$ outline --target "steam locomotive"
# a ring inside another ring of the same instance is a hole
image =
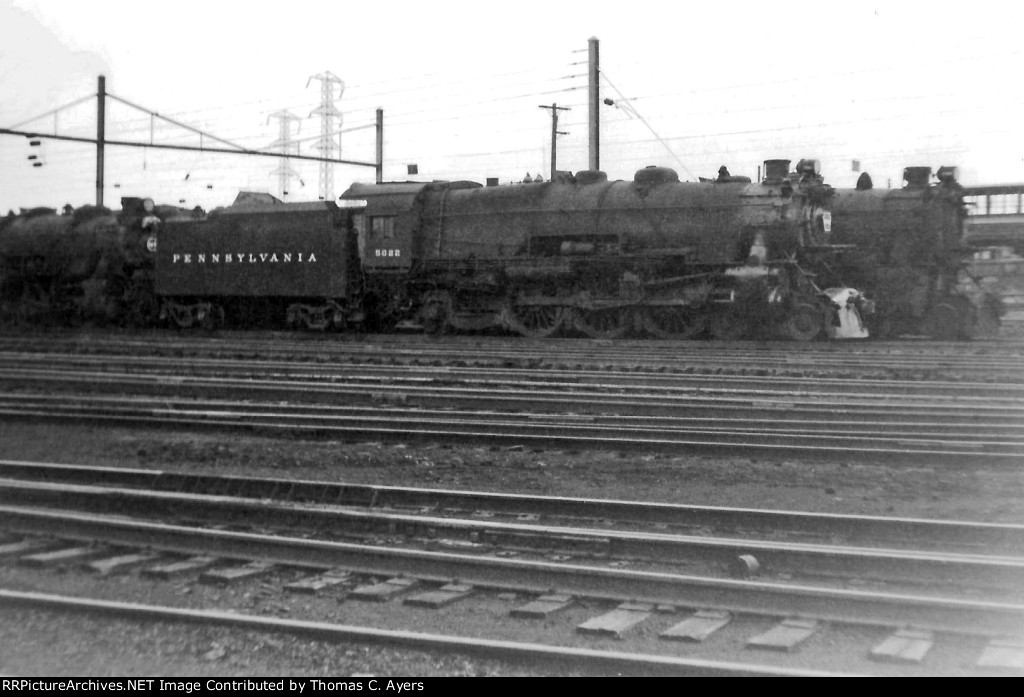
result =
[[[120,216],[95,210],[105,232],[81,238],[97,262],[73,266],[88,250],[73,254],[58,241],[82,236],[87,214],[22,216],[0,223],[0,286],[6,302],[20,304],[26,297],[83,299],[88,295],[103,298],[105,315],[140,324],[166,320],[178,326],[282,323],[311,328],[418,326],[431,332],[501,328],[534,338],[575,331],[591,337],[612,338],[638,332],[663,338],[782,336],[798,341],[865,336],[861,314],[871,308],[861,293],[846,287],[820,289],[815,278],[823,258],[833,252],[831,209],[834,191],[823,182],[817,161],[770,160],[760,183],[722,171],[717,179],[682,183],[671,169],[650,166],[637,172],[632,181],[609,181],[604,172],[561,173],[551,181],[489,187],[466,181],[417,183],[354,184],[335,202],[283,204],[269,197],[241,197],[234,205],[200,216],[126,198]],[[48,233],[36,234],[45,217]]]
[[[142,324],[143,318],[135,315],[138,310],[149,316],[158,299],[145,292],[153,273],[153,258],[150,237],[160,222],[200,214],[168,206],[154,206],[151,201],[132,198],[122,200],[123,210],[115,213],[105,207],[85,206],[76,210],[67,205],[62,213],[46,208],[32,209],[0,218],[0,313],[4,317],[32,321],[41,318],[67,321],[84,316],[109,320],[130,320]]]
[[[968,339],[997,333],[1003,305],[998,297],[981,289],[967,270],[975,250],[964,243],[966,206],[956,167],[940,167],[936,173],[937,182],[933,183],[931,167],[908,167],[904,169],[904,187],[900,189],[874,190],[869,174],[862,174],[856,189],[836,189],[832,207],[833,221],[832,242],[850,247],[833,262],[832,269],[836,276],[868,293],[876,303],[879,311],[868,320],[873,335],[882,337],[899,333],[916,333],[942,339]]]
[[[816,160],[803,160],[791,174],[788,160],[768,161],[763,183],[726,175],[712,181],[683,184],[673,170],[653,166],[637,172],[632,182],[610,181],[603,172],[562,173],[552,181],[485,187],[471,181],[353,185],[341,196],[342,209],[329,204],[284,204],[215,212],[205,220],[172,222],[162,227],[156,262],[156,290],[176,323],[185,327],[210,318],[244,314],[255,298],[286,300],[268,308],[291,323],[320,329],[358,323],[377,327],[418,326],[432,332],[502,328],[530,337],[546,337],[568,330],[599,338],[615,338],[640,330],[657,337],[689,338],[708,331],[715,338],[734,339],[756,332],[805,341],[843,329],[839,309],[848,317],[846,335],[858,335],[857,317],[860,295],[848,289],[820,290],[805,267],[828,238],[831,188],[823,183]]]

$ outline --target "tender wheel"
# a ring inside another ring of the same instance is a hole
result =
[[[963,318],[960,311],[953,303],[941,302],[931,308],[925,320],[924,329],[925,333],[933,338],[943,340],[954,340],[960,337]]]
[[[664,339],[690,339],[702,333],[707,328],[707,316],[691,311],[673,307],[647,308],[643,317],[643,324],[647,332],[656,337]]]
[[[514,306],[512,312],[511,327],[523,336],[531,338],[546,338],[552,336],[561,328],[564,318],[564,313],[561,307],[550,305],[538,305],[536,306]]]
[[[127,319],[129,324],[136,327],[147,327],[156,323],[160,314],[160,303],[152,291],[146,288],[139,288],[130,295]]]
[[[806,342],[816,339],[821,333],[824,325],[823,314],[819,308],[808,303],[797,303],[792,308],[783,325],[784,332],[791,340]]]
[[[747,334],[748,328],[747,324],[743,318],[734,312],[728,311],[712,313],[709,322],[709,331],[713,339],[728,341],[741,339]]]
[[[589,311],[579,311],[576,317],[575,325],[578,330],[590,338],[601,339],[613,339],[620,338],[629,332],[633,324],[633,314],[628,308],[609,308]]]
[[[205,331],[210,332],[214,331],[224,325],[225,313],[222,307],[217,304],[211,304],[209,308],[206,312],[201,314],[199,320],[201,328]]]

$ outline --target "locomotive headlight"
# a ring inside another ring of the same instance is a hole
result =
[[[146,248],[149,253],[155,254],[157,250],[157,235],[150,235],[146,241]]]
[[[152,213],[154,209],[155,205],[152,199],[146,198],[143,202],[143,206],[144,210],[148,213]]]
[[[958,167],[954,166],[941,166],[938,170],[936,177],[943,183],[957,183],[959,176]]]

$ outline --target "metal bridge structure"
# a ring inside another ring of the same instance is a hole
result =
[[[982,287],[999,295],[1003,300],[1010,314],[1004,319],[1024,320],[1024,184],[1004,184],[964,188],[964,193],[967,210],[964,238],[965,243],[977,249],[968,270]]]
[[[968,204],[968,215],[966,223],[965,240],[968,244],[978,247],[1010,247],[1018,254],[1024,254],[1024,184],[1004,184],[972,187],[964,187],[965,200]]]

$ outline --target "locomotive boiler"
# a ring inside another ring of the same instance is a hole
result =
[[[170,220],[194,213],[167,206],[155,206],[151,200],[131,197],[122,199],[122,210],[115,213],[104,207],[86,206],[74,209],[67,205],[59,215],[54,209],[34,209],[0,218],[0,312],[7,319],[14,317],[26,321],[73,321],[95,319],[143,324],[152,319],[159,308],[152,287],[154,233],[161,220]]]
[[[603,172],[562,173],[551,182],[482,187],[472,182],[353,184],[340,198],[366,205],[354,218],[366,282],[366,304],[371,315],[421,324],[431,330],[502,327],[530,337],[546,337],[567,329],[596,338],[614,338],[637,330],[661,338],[688,338],[707,332],[714,338],[733,339],[753,333],[780,334],[803,342],[837,330],[840,308],[855,316],[862,296],[842,290],[822,291],[808,269],[817,263],[816,255],[830,247],[832,189],[822,181],[817,161],[803,159],[791,173],[788,160],[766,161],[763,182],[727,175],[695,183],[681,182],[673,170],[655,166],[639,170],[631,181],[610,181]],[[857,328],[847,329],[846,336],[864,336]]]
[[[969,275],[967,269],[973,250],[963,242],[966,210],[962,188],[957,181],[956,167],[940,167],[933,184],[931,167],[907,167],[904,171],[904,187],[899,189],[874,190],[869,176],[863,174],[856,189],[836,189],[833,205],[833,242],[849,245],[850,250],[840,255],[832,268],[842,279],[867,293],[877,302],[878,312],[870,321],[873,335],[882,336],[904,333],[923,334],[942,339],[968,339],[998,331],[1001,303],[997,297],[983,291]]]

